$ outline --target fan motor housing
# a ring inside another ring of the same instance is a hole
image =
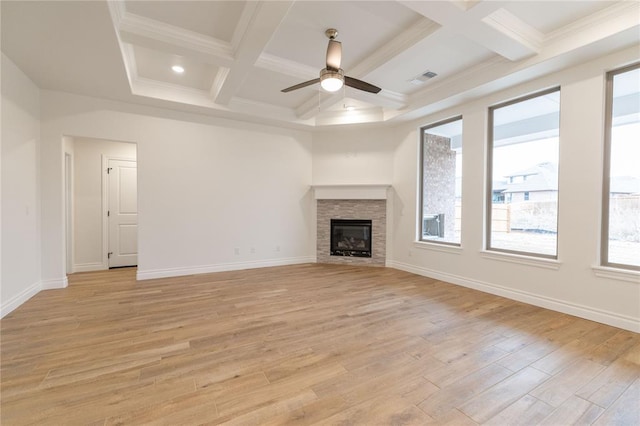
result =
[[[321,81],[328,78],[335,78],[344,81],[344,70],[340,69],[336,71],[327,69],[328,68],[325,68],[320,71],[320,79]]]

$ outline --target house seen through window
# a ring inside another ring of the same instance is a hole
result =
[[[488,193],[489,199],[487,215],[487,249],[553,258],[557,256],[558,169],[559,151],[559,133],[560,89],[553,89],[544,92],[491,107],[489,111],[490,129],[488,161]]]

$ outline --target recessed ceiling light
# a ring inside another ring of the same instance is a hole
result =
[[[356,108],[355,107],[351,105],[346,105],[345,103],[344,108],[348,111],[352,111]]]
[[[175,65],[170,68],[176,73],[181,74],[185,71],[183,67],[179,65]]]

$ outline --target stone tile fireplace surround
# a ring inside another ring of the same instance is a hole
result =
[[[314,192],[317,205],[317,262],[322,263],[362,265],[377,266],[385,266],[386,252],[387,190],[391,185],[319,185],[314,187]],[[330,219],[355,219],[372,220],[372,258],[330,255]]]

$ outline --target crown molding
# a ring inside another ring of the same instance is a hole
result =
[[[352,90],[349,97],[385,108],[396,109],[400,109],[407,106],[409,97],[406,95],[388,90],[383,89],[377,94],[356,90]]]
[[[172,46],[184,51],[212,57],[209,61],[222,66],[228,66],[234,61],[234,54],[230,43],[208,36],[127,12],[120,19],[118,29],[123,40],[157,49],[162,47],[158,43],[165,46]],[[166,48],[162,50],[173,50]]]
[[[384,116],[382,108],[378,107],[372,107],[374,108],[358,109],[351,111],[325,111],[315,116],[315,126],[330,126],[352,124],[374,123],[378,123],[382,121]]]
[[[544,40],[545,45],[561,42],[563,40],[577,36],[578,34],[589,33],[596,27],[603,27],[610,32],[617,33],[632,27],[639,25],[638,18],[640,15],[640,4],[636,1],[617,2],[608,7],[562,27],[545,35]]]
[[[542,46],[544,35],[533,27],[529,25],[505,9],[500,8],[482,19],[483,22],[498,31],[504,34],[510,39],[515,40],[530,51],[527,54],[526,50],[520,57],[509,58],[513,60],[518,60],[530,56],[539,52]]]
[[[125,72],[129,86],[129,90],[132,90],[133,81],[137,78],[137,69],[133,52],[133,49],[131,45],[123,42],[119,30],[120,23],[126,12],[125,6],[123,1],[109,1],[107,5],[118,44],[125,69]]]
[[[208,95],[210,94],[206,91],[190,87],[161,81],[137,76],[133,81],[132,88],[132,93],[135,95],[144,96],[176,102],[185,103],[193,103],[202,106],[206,106],[210,108],[216,107]],[[205,105],[197,100],[206,100]],[[190,99],[183,99],[187,97]]]
[[[216,99],[224,83],[230,72],[230,68],[226,67],[219,67],[217,72],[214,78],[210,91],[210,95],[212,99]]]
[[[247,114],[282,122],[283,121],[291,123],[311,125],[311,122],[304,122],[298,119],[292,109],[283,107],[279,107],[269,104],[261,102],[238,97],[234,97],[229,103],[228,107],[230,111],[235,111],[239,113]]]
[[[355,89],[349,92],[349,97],[381,107],[395,109],[404,108],[409,103],[409,97],[405,95],[387,90],[383,90],[377,94],[373,94]],[[343,97],[334,94],[324,98],[318,102],[317,96],[310,98],[301,105],[296,108],[296,113],[299,118],[304,119],[308,119],[314,116],[319,111],[326,110],[337,103],[342,101]]]
[[[291,76],[303,80],[308,80],[317,78],[319,74],[319,69],[293,61],[287,60],[277,56],[265,53],[262,53],[256,61],[255,66],[261,68],[271,71]]]
[[[126,7],[123,1],[108,1],[107,4],[112,20],[117,31],[123,18],[126,14]]]
[[[294,125],[313,126],[313,122],[300,120],[295,115],[292,109],[281,107],[277,107],[273,105],[246,99],[235,97],[226,105],[221,105],[214,102],[210,96],[209,92],[197,89],[150,79],[138,77],[133,83],[132,90],[134,95],[166,101],[180,103],[203,108],[210,111],[217,111],[223,113],[232,114],[237,120],[239,116],[246,120],[253,122],[263,122],[273,125],[285,123],[289,126]]]
[[[120,43],[121,47],[121,50],[129,82],[130,88],[132,87],[132,82],[136,80],[138,77],[137,63],[135,58],[135,54],[133,45],[126,43]]]
[[[246,2],[240,17],[236,26],[230,43],[234,52],[237,50],[250,25],[252,18],[256,12],[256,8],[258,7],[258,2],[254,1]]]

